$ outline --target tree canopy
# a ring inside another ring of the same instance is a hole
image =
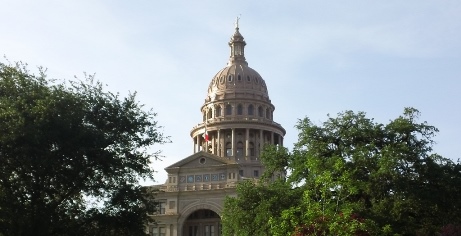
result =
[[[123,98],[116,94],[105,91],[101,83],[94,80],[94,76],[85,76],[84,80],[59,82],[46,78],[46,70],[41,68],[37,75],[30,72],[25,64],[17,63],[13,65],[0,63],[0,235],[144,235],[144,226],[148,219],[146,212],[152,204],[145,196],[149,193],[137,183],[140,178],[153,178],[153,170],[149,165],[160,153],[147,150],[154,144],[164,143],[165,139],[155,118],[156,114],[150,110],[146,111],[133,94]]]
[[[377,123],[363,112],[346,111],[328,119],[319,126],[307,118],[298,121],[299,139],[291,152],[284,148],[271,146],[267,147],[262,157],[262,161],[266,166],[265,180],[256,187],[249,183],[241,184],[237,190],[237,198],[227,198],[223,216],[223,228],[228,235],[251,235],[238,230],[254,226],[267,225],[264,232],[258,232],[252,235],[439,235],[459,235],[461,222],[461,165],[434,153],[432,149],[434,143],[433,138],[439,130],[425,122],[418,122],[420,112],[413,108],[406,108],[402,115],[386,124]],[[269,177],[281,172],[288,173],[287,177],[270,182]]]

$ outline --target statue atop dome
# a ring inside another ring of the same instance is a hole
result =
[[[238,30],[239,28],[239,24],[240,16],[241,15],[237,16],[235,24],[235,29]]]

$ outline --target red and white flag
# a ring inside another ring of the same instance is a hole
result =
[[[205,141],[208,142],[209,141],[209,137],[207,132],[207,128],[205,125],[205,131],[203,135],[202,135]]]

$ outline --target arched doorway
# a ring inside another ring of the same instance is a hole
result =
[[[188,216],[183,225],[183,236],[221,236],[221,220],[219,215],[215,212],[211,210],[207,209],[200,209],[193,212]]]

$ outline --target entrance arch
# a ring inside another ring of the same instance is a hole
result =
[[[200,209],[195,211],[188,215],[186,219],[182,225],[182,236],[221,236],[221,219],[219,215],[215,212],[211,210],[207,209]]]
[[[201,235],[210,236],[221,236],[221,218],[218,213],[220,211],[218,207],[207,205],[199,205],[188,209],[183,213],[178,223],[180,227],[179,231],[181,236],[203,236]]]

